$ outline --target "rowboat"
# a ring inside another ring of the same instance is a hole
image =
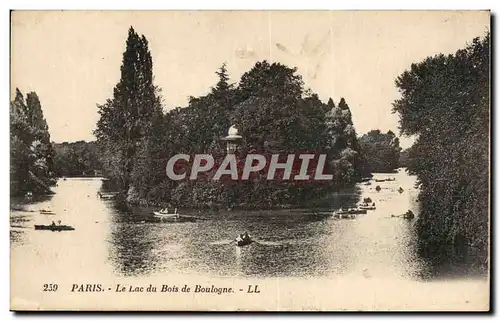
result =
[[[356,215],[354,214],[342,214],[336,213],[335,215],[334,213],[334,218],[337,219],[355,219],[356,217]]]
[[[405,219],[410,220],[414,219],[415,215],[414,214],[411,210],[409,210],[405,213],[400,215],[391,215],[391,217],[397,217]]]
[[[49,230],[54,231],[75,230],[73,227],[66,225],[35,225],[35,230]]]
[[[235,241],[237,242],[236,245],[240,247],[244,246],[249,245],[254,242],[252,241],[254,240],[249,239],[245,239],[240,241]]]
[[[115,192],[111,192],[105,193],[97,192],[97,196],[102,199],[106,200],[110,200],[115,199],[118,195],[120,193]]]

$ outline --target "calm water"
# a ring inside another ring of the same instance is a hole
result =
[[[354,275],[367,279],[388,279],[415,282],[431,282],[442,279],[454,279],[487,278],[484,274],[473,268],[465,260],[441,265],[437,268],[419,257],[415,248],[414,221],[390,218],[391,214],[402,214],[409,209],[418,214],[418,203],[414,202],[419,192],[414,188],[415,178],[401,172],[394,174],[376,174],[375,178],[395,177],[396,181],[377,183],[368,186],[361,184],[354,189],[328,198],[329,207],[321,210],[287,210],[255,212],[232,212],[222,213],[181,210],[181,214],[197,215],[204,219],[196,222],[176,223],[163,222],[153,217],[152,209],[138,208],[125,211],[116,209],[112,202],[99,199],[96,194],[102,187],[102,179],[75,179],[60,180],[53,196],[26,204],[17,204],[18,210],[11,210],[11,259],[14,263],[12,279],[29,287],[27,279],[34,269],[41,275],[53,277],[71,274],[80,278],[127,278],[131,280],[140,280],[146,277],[172,275],[191,275],[222,278],[233,277],[272,279],[276,277],[285,278],[347,278]],[[352,220],[335,220],[326,213],[331,210],[354,204],[361,197],[371,197],[378,208]],[[35,231],[34,224],[50,224],[52,220],[73,226],[76,230],[67,232]],[[258,242],[242,248],[229,244],[234,237],[247,230]],[[53,216],[39,214],[39,209],[51,209],[57,214]],[[383,188],[379,193],[375,191],[376,184]],[[403,193],[396,191],[401,185]]]

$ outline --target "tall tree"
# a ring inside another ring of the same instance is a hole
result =
[[[109,154],[104,165],[109,175],[120,183],[124,189],[128,189],[130,182],[130,178],[136,158],[136,154],[142,140],[150,136],[156,118],[162,117],[161,102],[157,89],[153,83],[152,59],[147,40],[144,35],[140,36],[130,26],[121,68],[121,77],[114,90],[112,99],[107,100],[105,104],[98,106],[101,117],[97,124],[97,128],[95,132],[99,142],[106,145]]]
[[[16,195],[21,195],[27,192],[39,194],[46,193],[50,193],[50,187],[55,183],[53,169],[53,150],[50,141],[50,136],[39,99],[36,93],[32,92],[28,94],[26,100],[20,90],[16,88],[16,92],[14,100],[10,103],[10,127],[11,167],[10,165],[11,183],[11,194]]]
[[[228,75],[226,63],[223,63],[221,67],[216,71],[217,76],[218,75],[219,79],[215,87],[213,88],[212,92],[217,95],[223,96],[223,95],[228,93],[231,88],[232,90],[232,84],[229,84],[229,77]]]
[[[372,172],[392,172],[399,167],[399,161],[401,149],[399,145],[399,140],[392,131],[389,130],[386,134],[383,133],[379,130],[372,130],[361,137],[359,140],[360,145],[368,162],[368,166]]]
[[[418,137],[411,151],[409,171],[417,175],[421,190],[420,197],[421,213],[417,222],[420,243],[425,250],[435,250],[452,243],[478,247],[487,259],[489,232],[488,226],[489,210],[489,139],[490,83],[490,37],[488,33],[483,39],[476,38],[464,49],[460,49],[453,55],[436,55],[414,64],[395,80],[402,97],[394,102],[394,111],[399,113],[401,128],[404,134]]]

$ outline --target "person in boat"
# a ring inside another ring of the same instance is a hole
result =
[[[56,225],[54,221],[52,221],[51,226],[56,226]]]
[[[61,220],[58,220],[58,225],[61,225]]]

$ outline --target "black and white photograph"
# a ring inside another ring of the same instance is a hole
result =
[[[461,311],[490,312],[491,247],[490,208],[491,99],[490,10],[397,11],[271,10],[46,11],[14,10],[10,12],[10,310],[15,311]]]

